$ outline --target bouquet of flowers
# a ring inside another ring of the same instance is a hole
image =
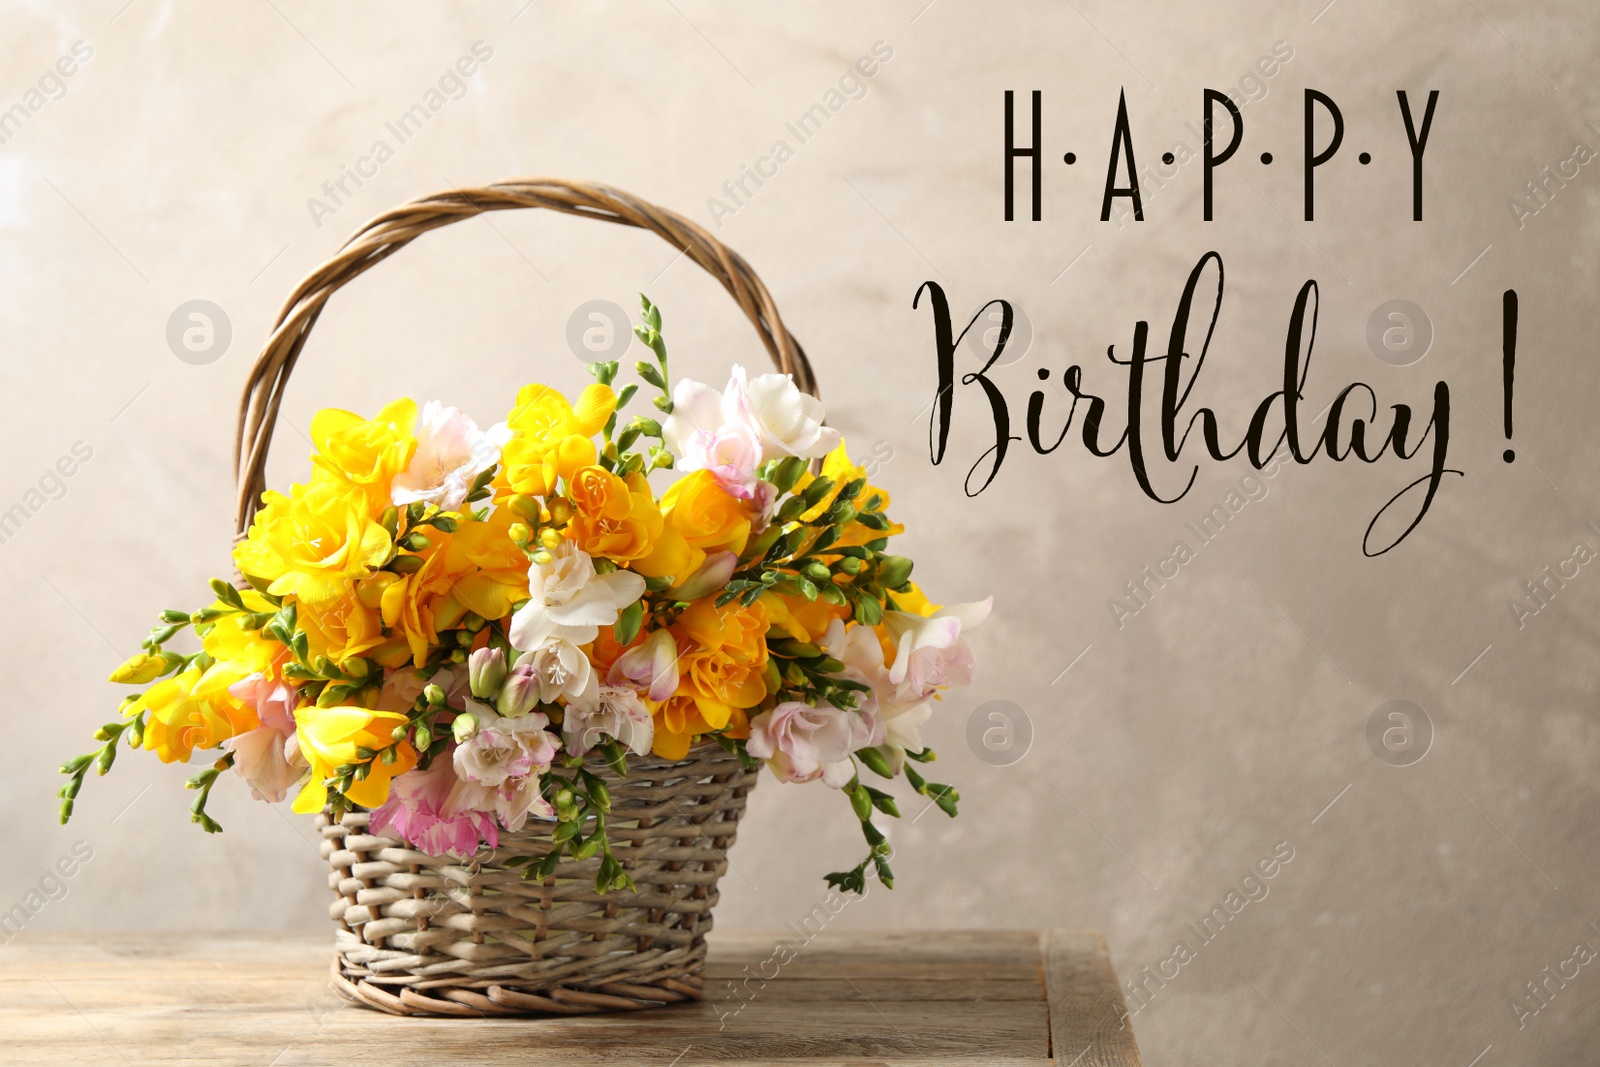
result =
[[[889,847],[872,814],[899,815],[893,797],[861,776],[898,777],[953,817],[959,795],[914,769],[934,757],[919,735],[942,691],[972,681],[973,655],[963,633],[987,616],[990,601],[939,608],[912,582],[912,560],[890,553],[889,499],[849,458],[838,433],[824,426],[822,405],[781,373],[750,377],[737,365],[724,391],[685,379],[670,390],[660,311],[646,298],[637,335],[655,355],[635,365],[661,416],[621,416],[640,386],[614,387],[620,364],[603,361],[575,403],[544,384],[523,387],[506,421],[484,430],[454,406],[396,400],[369,419],[331,408],[314,416],[311,478],[284,494],[268,491],[233,559],[244,582],[211,581],[216,600],[196,611],[170,610],[110,680],[146,688],[122,700],[121,717],[94,734],[101,748],[63,764],[63,823],[90,768],[107,773],[123,740],[168,762],[203,762],[191,817],[209,833],[222,829],[205,809],[213,784],[230,767],[262,801],[292,800],[295,812],[370,810],[371,832],[396,836],[430,855],[471,857],[535,819],[550,821],[554,848],[524,863],[526,877],[548,877],[562,857],[601,858],[596,889],[634,889],[605,836],[609,797],[598,763],[625,777],[629,755],[683,760],[695,743],[714,743],[787,782],[819,781],[847,796],[870,847],[866,860],[827,881],[860,893],[870,866],[890,886]],[[198,637],[197,652],[168,648],[185,629]],[[658,497],[649,480],[657,470],[677,475]]]

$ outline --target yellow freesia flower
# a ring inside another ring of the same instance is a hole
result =
[[[662,498],[662,508],[669,525],[683,536],[688,545],[706,552],[722,549],[742,552],[749,537],[751,518],[747,504],[724,491],[709,470],[701,469],[690,473],[670,486]]]
[[[392,547],[389,533],[370,517],[363,495],[348,484],[321,477],[308,485],[294,485],[290,497],[269,490],[263,494],[264,506],[256,515],[247,539],[234,547],[234,559],[243,573],[270,582],[269,591],[278,596],[293,594],[304,603],[319,607],[351,593],[355,581],[368,575],[387,558]]]
[[[568,494],[576,511],[567,532],[585,552],[623,563],[644,559],[651,555],[664,527],[664,519],[644,475],[635,473],[626,480],[598,466],[587,466],[576,471],[568,481]]]
[[[322,604],[301,603],[297,620],[306,633],[309,660],[323,655],[336,664],[342,664],[349,658],[362,655],[382,642],[383,635],[378,612],[361,601],[359,594],[349,593]]]
[[[592,437],[602,429],[615,409],[616,397],[610,387],[596,383],[585,388],[575,409],[559,391],[540,383],[522,387],[507,422],[512,438],[502,447],[503,481],[511,492],[545,497],[554,490],[557,479],[568,479],[580,468],[594,464],[598,456]]]
[[[765,638],[769,620],[760,602],[747,609],[733,602],[718,609],[709,597],[691,605],[670,627],[678,647],[679,686],[675,695],[653,708],[655,727],[653,751],[664,758],[681,759],[696,736],[729,728],[740,731],[746,725],[745,710],[757,705],[768,695],[762,672],[768,657]]]
[[[162,762],[186,762],[196,748],[213,750],[232,737],[257,727],[259,722],[253,710],[228,692],[228,687],[244,678],[247,673],[230,664],[219,663],[203,671],[195,666],[173,677],[158,682],[125,709],[126,716],[147,713],[142,748],[156,752]]]
[[[913,582],[908,582],[909,592],[896,592],[892,594],[898,609],[916,615],[924,617],[930,617],[940,610],[941,606],[930,602],[917,584]]]
[[[296,813],[314,813],[322,810],[329,800],[326,780],[336,776],[337,768],[363,762],[357,749],[380,750],[392,745],[392,730],[408,721],[404,714],[346,706],[320,708],[313,705],[296,709],[297,739],[311,771],[309,780],[292,805]],[[392,778],[411,770],[417,763],[417,753],[409,743],[400,743],[394,764],[373,760],[367,777],[354,782],[346,794],[352,802],[366,808],[375,808],[387,800]]]
[[[360,489],[374,511],[379,513],[389,505],[392,479],[406,469],[417,447],[414,431],[417,419],[417,406],[413,400],[401,399],[388,404],[371,421],[342,409],[323,409],[313,417],[309,433],[316,451],[312,458],[314,464],[331,475]]]
[[[453,627],[468,610],[492,621],[510,615],[512,604],[528,598],[529,586],[527,555],[510,540],[509,527],[518,520],[509,508],[497,508],[485,522],[463,521],[436,551],[440,559],[439,574],[448,577],[448,585],[437,599],[434,608],[436,623],[442,627]]]
[[[676,636],[689,642],[690,647],[719,652],[734,661],[764,664],[768,654],[765,642],[769,621],[766,610],[759,600],[748,608],[734,601],[719,607],[711,596],[693,603],[678,616],[672,628]]]
[[[802,643],[815,643],[835,618],[844,619],[851,617],[851,609],[847,606],[833,604],[820,598],[809,602],[803,597],[766,591],[756,602],[766,610],[771,627]]]
[[[716,732],[732,738],[749,737],[749,718],[747,709],[688,694],[679,694],[653,708],[654,729],[651,752],[660,757],[672,760],[684,759],[693,743],[706,734]]]
[[[429,532],[435,544],[421,555],[422,567],[382,588],[380,603],[383,622],[392,637],[404,642],[416,667],[424,665],[430,648],[438,643],[438,631],[455,627],[470,610],[489,620],[509,616],[512,603],[528,598],[528,559],[506,533],[515,517],[508,508],[500,508],[485,522],[463,521],[453,534]],[[375,654],[385,666],[402,661],[391,649],[379,649]]]
[[[287,650],[284,645],[242,625],[242,615],[235,613],[220,616],[202,638],[202,648],[219,663],[234,665],[245,675],[253,673],[270,674]],[[239,592],[247,610],[254,613],[274,611],[274,607],[257,590],[248,588]],[[220,600],[213,603],[212,608],[227,608]]]

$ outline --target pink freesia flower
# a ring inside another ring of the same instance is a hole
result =
[[[731,495],[741,499],[749,499],[753,496],[757,481],[755,473],[761,457],[759,441],[746,427],[734,424],[711,431],[696,430],[680,441],[683,452],[682,470],[707,469],[723,489]]]
[[[237,735],[224,742],[224,748],[234,754],[234,768],[248,783],[255,798],[275,803],[283,801],[308,768],[294,731],[286,734],[271,726],[263,726]]]
[[[678,601],[689,602],[703,598],[721,590],[728,582],[738,565],[738,555],[730,550],[720,550],[708,554],[702,564],[680,584],[668,589],[667,594]]]
[[[884,627],[894,645],[895,655],[892,666],[885,662],[883,647],[875,629],[834,620],[818,644],[846,666],[842,675],[871,687],[870,710],[876,736],[871,745],[884,748],[895,773],[903,764],[905,751],[925,748],[920,729],[931,719],[934,698],[946,687],[970,685],[974,672],[974,655],[961,631],[979,623],[987,616],[992,600],[972,604],[951,606],[928,618],[903,612],[886,612]]]
[[[293,713],[298,700],[295,687],[282,680],[257,672],[229,686],[228,693],[254,709],[263,726],[271,727],[284,734],[293,733],[296,728]]]
[[[483,843],[494,849],[498,844],[499,829],[492,814],[467,808],[446,815],[447,802],[458,783],[451,759],[442,757],[434,760],[427,770],[415,770],[394,778],[389,799],[370,814],[370,829],[373,834],[393,833],[428,855],[450,855],[465,859],[477,853]]]
[[[230,694],[255,710],[261,725],[227,740],[223,746],[234,754],[234,769],[249,783],[254,797],[276,803],[284,800],[290,787],[296,783],[307,766],[298,743],[293,711],[298,701],[297,688],[280,679],[257,671],[229,687]]]
[[[890,641],[895,646],[895,655],[889,678],[896,684],[904,682],[916,663],[920,671],[929,676],[943,675],[947,670],[963,671],[959,661],[965,661],[966,678],[970,681],[971,649],[957,647],[963,632],[983,622],[992,608],[991,597],[982,601],[945,607],[926,617],[902,611],[885,612],[884,625]],[[916,654],[930,651],[935,654],[922,656],[919,663]]]
[[[788,782],[807,782],[820,778],[829,786],[839,788],[848,783],[855,773],[850,753],[868,742],[873,731],[871,725],[859,715],[827,705],[812,706],[799,702],[786,702],[751,719],[747,748],[750,754],[764,760],[780,780]]]
[[[612,686],[627,686],[645,692],[650,699],[658,702],[666,700],[676,692],[679,683],[678,652],[673,635],[665,630],[655,630],[639,645],[623,653],[608,671],[607,683]]]
[[[546,729],[550,722],[543,713],[533,712],[510,718],[501,716],[486,705],[475,705],[469,710],[478,718],[479,727],[471,738],[457,746],[452,760],[459,778],[489,786],[498,786],[513,778],[519,779],[542,773],[555,758],[559,742]]]
[[[380,688],[377,706],[379,710],[392,711],[410,711],[427,683],[420,672],[408,666],[388,671]]]

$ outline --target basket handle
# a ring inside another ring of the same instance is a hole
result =
[[[250,372],[240,403],[234,450],[238,494],[236,524],[240,536],[247,531],[265,486],[266,460],[286,384],[314,323],[333,292],[426,232],[487,211],[537,207],[651,231],[695,261],[722,284],[751,321],[778,370],[791,375],[800,389],[817,396],[815,376],[801,346],[784,326],[770,294],[746,261],[690,219],[600,183],[549,178],[504,180],[481,188],[457,189],[419,198],[376,217],[349,239],[335,256],[305,278],[292,292],[279,313],[273,331]]]

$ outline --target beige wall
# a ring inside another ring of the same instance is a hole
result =
[[[1595,684],[1600,568],[1587,566],[1520,628],[1507,602],[1581,541],[1597,549],[1593,247],[1600,169],[1591,163],[1519,227],[1507,200],[1597,134],[1596,10],[1587,3],[1229,3],[1204,5],[902,3],[721,10],[703,2],[576,9],[535,0],[395,13],[389,5],[104,3],[6,7],[0,105],[11,106],[81,39],[94,53],[0,148],[0,289],[7,409],[0,509],[17,502],[79,440],[93,455],[0,551],[9,730],[0,749],[0,794],[8,817],[0,905],[10,907],[79,839],[94,857],[27,929],[318,928],[326,899],[307,819],[250,803],[231,779],[212,805],[228,833],[210,841],[187,822],[181,771],[126,754],[113,777],[89,782],[70,828],[54,827],[53,766],[115,712],[116,691],[100,680],[163,607],[189,604],[228,563],[231,415],[245,371],[284,293],[364,219],[415,194],[513,175],[601,178],[713,224],[708,199],[783,138],[795,154],[715,231],[758,267],[817,366],[833,420],[861,451],[877,451],[921,579],[947,601],[996,596],[995,618],[976,636],[983,676],[942,708],[930,735],[965,800],[958,822],[933,813],[894,829],[900,886],[847,909],[839,926],[1098,926],[1129,979],[1160,970],[1179,938],[1283,842],[1294,857],[1134,1018],[1151,1063],[1469,1063],[1580,1063],[1600,1036],[1600,978],[1585,968],[1520,1030],[1512,999],[1599,934]],[[1422,462],[1290,466],[1203,547],[1184,528],[1238,486],[1246,466],[1205,464],[1188,499],[1162,507],[1139,494],[1123,455],[1094,461],[1075,440],[1045,458],[1018,446],[993,489],[970,501],[959,486],[986,433],[977,392],[959,392],[950,461],[929,464],[925,407],[934,389],[930,320],[909,305],[920,282],[940,279],[960,313],[1003,295],[1028,312],[1036,335],[1027,357],[997,375],[1018,419],[1036,367],[1084,363],[1089,384],[1111,380],[1105,345],[1126,346],[1138,317],[1162,340],[1189,266],[1214,247],[1230,270],[1222,321],[1194,399],[1222,409],[1230,437],[1276,381],[1294,291],[1310,276],[1323,286],[1311,412],[1358,378],[1389,403],[1425,404],[1437,379],[1452,387],[1451,477],[1420,528],[1398,550],[1369,561],[1358,548],[1369,518]],[[433,234],[340,295],[323,317],[288,397],[275,484],[300,472],[312,410],[437,395],[493,420],[524,381],[582,384],[564,326],[579,303],[649,292],[665,309],[678,371],[714,381],[732,360],[762,361],[748,328],[723,294],[655,239],[571,220],[516,215]],[[723,925],[780,925],[810,911],[827,871],[854,862],[860,842],[842,798],[768,782],[757,792],[718,916]],[[1245,111],[1245,147],[1218,179],[1218,223],[1200,223],[1198,161],[1148,196],[1146,223],[1121,227],[1096,218],[1118,88],[1125,87],[1141,164],[1194,135],[1203,86],[1234,87],[1280,41],[1294,51]],[[1045,92],[1045,222],[1000,221],[1000,96],[1005,88]],[[308,206],[480,39],[494,56],[320,227]],[[1347,120],[1345,148],[1321,173],[1316,223],[1300,216],[1300,91],[1309,84],[1337,98]],[[1367,315],[1392,298],[1426,308],[1436,337],[1421,363],[1392,368],[1367,350]],[[1367,745],[1368,719],[1390,699],[1413,700],[1433,723],[1432,752],[1411,766],[1385,766]],[[163,337],[172,309],[199,297],[225,309],[234,335],[225,356],[198,367],[176,359]],[[964,741],[969,714],[989,699],[1020,706],[1036,737],[1012,766],[982,763]],[[1426,222],[1413,224],[1397,89],[1442,91],[1427,158]],[[1499,297],[1513,286],[1523,303],[1514,465],[1501,462]],[[894,51],[873,79],[805,145],[784,130],[880,40]],[[1183,539],[1196,557],[1119,628],[1106,601]]]

